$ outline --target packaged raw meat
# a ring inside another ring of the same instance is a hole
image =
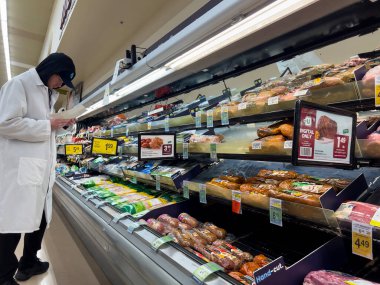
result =
[[[338,272],[332,271],[321,270],[317,271],[313,271],[308,274],[307,275],[304,280],[303,285],[345,285],[349,284],[356,285],[354,284],[367,285],[379,285],[379,283],[372,282],[356,277],[346,274]]]
[[[257,255],[253,258],[253,262],[254,262],[261,267],[262,267],[270,263],[272,260],[265,256],[266,255],[260,254],[258,255]]]
[[[172,233],[176,238],[178,242],[178,244],[184,247],[189,247],[193,246],[194,242],[192,239],[185,235],[184,235],[180,229],[173,229]]]
[[[194,250],[190,247],[186,247],[184,248],[197,256],[203,260],[207,262],[209,262],[211,261],[202,254],[195,250]]]
[[[283,180],[290,179],[294,179],[299,175],[294,171],[276,170],[269,170],[261,169],[257,175],[258,177],[262,177],[268,179]]]
[[[225,237],[227,233],[223,228],[218,227],[211,223],[207,222],[203,224],[203,227],[207,229],[211,232],[215,234],[217,237],[217,238],[221,239],[225,238]]]
[[[148,219],[147,222],[148,226],[154,230],[160,233],[160,234],[164,234],[165,230],[165,225],[163,223],[152,218],[150,219]]]
[[[321,207],[320,201],[319,198],[320,196],[316,194],[310,194],[294,190],[286,190],[282,189],[278,191],[270,190],[269,189],[268,195],[269,193],[269,197],[277,198],[283,200],[304,204],[305,204],[316,207]]]
[[[278,185],[282,182],[279,180],[272,179],[268,179],[261,177],[250,177],[246,179],[246,183],[257,184],[267,184]]]
[[[159,221],[167,223],[173,227],[177,228],[179,224],[179,220],[176,218],[174,218],[170,216],[167,214],[163,214],[161,215],[156,219]]]
[[[205,228],[194,228],[194,232],[195,231],[203,238],[209,243],[213,243],[216,239],[217,241],[217,236],[207,229]]]
[[[366,86],[370,87],[374,87],[375,83],[375,78],[376,76],[380,76],[380,65],[374,67],[367,72],[362,79],[363,84]]]
[[[214,178],[210,181],[213,182],[218,183],[220,186],[221,187],[233,190],[239,189],[240,188],[240,184],[232,182],[227,180],[223,180],[219,178]]]
[[[243,260],[242,260],[236,256],[232,255],[231,253],[227,251],[222,248],[211,245],[206,246],[206,248],[210,250],[216,255],[221,258],[230,260],[232,263],[233,264],[230,263],[228,267],[224,267],[227,271],[236,270],[237,270],[242,266]]]
[[[229,275],[241,283],[245,285],[249,285],[256,284],[253,282],[255,282],[253,278],[249,276],[248,276],[236,271],[233,271],[229,273]]]
[[[230,244],[223,240],[215,240],[217,241],[213,242],[213,245],[224,249],[228,251],[232,254],[236,256],[244,261],[251,261],[253,260],[253,256],[249,253],[248,252],[244,252],[238,248]]]
[[[190,225],[185,223],[179,222],[178,227],[181,229],[188,230],[194,228]]]
[[[240,272],[245,275],[252,276],[255,271],[260,268],[260,266],[254,262],[246,262],[248,263],[244,263],[240,269]]]
[[[250,192],[258,194],[268,195],[268,191],[271,190],[278,190],[278,188],[276,185],[270,184],[257,184],[245,183],[247,184],[243,184],[240,186],[240,190],[243,191]]]
[[[187,238],[192,240],[194,243],[198,243],[204,245],[206,245],[208,243],[207,240],[202,237],[198,232],[194,231],[194,229],[190,229],[192,230],[182,230],[183,235]]]
[[[285,180],[279,184],[279,187],[283,189],[288,189],[317,194],[322,194],[326,192],[331,189],[332,189],[332,186],[327,184],[323,185],[317,184],[318,183],[300,181],[296,180]]]
[[[225,180],[236,183],[240,184],[244,183],[245,179],[244,177],[240,176],[227,175],[223,175],[219,177],[221,178],[219,179]]]
[[[198,222],[195,218],[191,217],[189,214],[185,213],[181,213],[178,217],[179,221],[183,222],[184,223],[188,224],[193,227],[197,227],[199,223]]]
[[[367,203],[354,201],[351,201],[346,203],[342,203],[338,210],[334,213],[338,219],[355,221],[363,223],[370,224],[374,226],[380,227],[380,206],[375,205]]]

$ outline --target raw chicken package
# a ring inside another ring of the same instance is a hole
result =
[[[380,285],[379,283],[372,282],[356,277],[346,274],[338,272],[332,271],[321,270],[317,271],[312,271],[306,276],[304,280],[303,285]]]
[[[369,224],[373,226],[380,227],[380,206],[375,205],[367,203],[359,202],[355,201],[351,201],[346,203],[342,203],[338,210],[334,213],[339,220],[349,220]]]

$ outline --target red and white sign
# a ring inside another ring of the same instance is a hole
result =
[[[352,117],[332,113],[305,107],[301,109],[300,118],[300,125],[298,137],[298,159],[301,160],[338,163],[350,164],[350,158],[349,154],[351,150],[352,131],[353,121]]]

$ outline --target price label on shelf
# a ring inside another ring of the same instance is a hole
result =
[[[370,224],[371,225],[376,227],[380,227],[380,209],[378,209],[375,214],[372,218]]]
[[[241,191],[236,190],[232,190],[232,212],[238,214],[242,214],[241,199]]]
[[[284,144],[284,149],[292,149],[293,145],[293,141],[289,140],[287,141],[285,141]]]
[[[352,253],[369,259],[373,260],[372,239],[372,227],[373,226],[354,221],[352,221]]]
[[[131,183],[136,184],[137,184],[137,180],[136,176],[134,176],[130,178]]]
[[[229,121],[228,106],[222,106],[221,109],[221,121],[222,125],[229,125]]]
[[[65,147],[65,155],[79,155],[83,154],[83,145],[81,144],[66,144]]]
[[[133,232],[141,226],[140,223],[136,222],[134,222],[127,227],[127,231],[132,234]]]
[[[294,93],[294,97],[299,97],[309,95],[310,93],[308,89],[303,89],[305,90],[298,90]]]
[[[216,143],[210,143],[210,159],[214,161],[217,161]]]
[[[147,125],[147,130],[151,130],[152,128],[152,122],[148,122]]]
[[[209,262],[197,268],[193,273],[193,277],[196,281],[201,283],[202,285],[208,276],[217,271],[223,271],[222,267],[212,262]]]
[[[129,135],[129,126],[127,125],[126,127],[125,136],[128,137]]]
[[[114,136],[114,127],[111,128],[111,132],[110,135],[112,139]]]
[[[164,124],[165,132],[169,132],[169,116],[166,116],[164,122]]]
[[[157,251],[160,247],[166,243],[167,243],[173,240],[171,236],[163,236],[163,237],[155,239],[152,243],[151,241],[151,247],[155,250]]]
[[[86,131],[86,138],[89,139],[90,138],[89,131]]]
[[[349,285],[373,285],[374,283],[368,281],[362,280],[347,280],[349,281],[345,281],[343,282]]]
[[[156,190],[161,190],[160,183],[160,176],[158,175],[155,176],[156,186]]]
[[[126,217],[132,215],[129,213],[121,213],[123,214],[119,214],[114,217],[113,222],[116,223],[122,219]]]
[[[110,83],[108,83],[105,87],[105,89],[103,99],[103,106],[108,105],[109,103],[110,87]]]
[[[114,139],[113,139],[93,138],[92,142],[91,149],[92,154],[99,154],[112,155],[116,155],[117,153],[117,149],[118,141]]]
[[[213,126],[213,110],[207,110],[207,128],[212,128]]]
[[[274,198],[270,198],[270,209],[269,207],[270,213],[269,211],[270,217],[270,223],[281,227],[283,226],[282,219],[282,200]]]
[[[207,197],[206,199],[207,194],[206,189],[206,185],[204,184],[200,184],[199,187],[199,195],[200,203],[207,204]]]
[[[243,103],[238,104],[238,110],[243,110],[247,109],[247,103],[243,102]]]
[[[279,96],[276,96],[268,98],[268,105],[275,105],[279,103]]]
[[[187,199],[189,199],[189,190],[188,183],[189,182],[185,181],[183,183],[183,197]]]
[[[376,76],[375,79],[375,103],[376,107],[380,107],[380,76]]]
[[[201,119],[202,111],[198,111],[197,113],[196,111],[195,122],[195,126],[196,128],[200,128],[201,126]]]
[[[255,150],[261,150],[262,148],[262,142],[260,141],[256,141],[252,142],[252,149]]]
[[[185,143],[184,141],[183,146],[183,159],[188,159],[189,157],[189,143]]]

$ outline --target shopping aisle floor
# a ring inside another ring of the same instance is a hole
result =
[[[83,244],[73,232],[73,230],[61,214],[59,210],[53,210],[53,219],[49,229],[47,229],[39,256],[44,261],[49,261],[50,267],[47,273],[34,277],[29,280],[24,282],[19,283],[23,285],[110,285],[108,280],[92,258]],[[18,258],[22,255],[23,238],[16,251]]]

